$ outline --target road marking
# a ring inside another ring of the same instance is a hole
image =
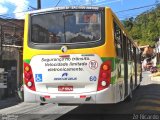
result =
[[[156,111],[160,112],[160,107],[152,106],[138,106],[134,109],[137,110],[139,110],[150,111],[148,110],[152,111]]]
[[[149,103],[160,104],[160,100],[154,100],[150,99],[147,99],[143,100],[138,101],[144,103],[145,101],[145,103]]]
[[[158,94],[151,94],[153,95],[149,94],[147,95],[143,95],[143,99],[155,99],[153,100],[158,99],[159,100],[160,99],[160,95]]]

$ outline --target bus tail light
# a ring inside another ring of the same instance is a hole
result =
[[[24,63],[24,81],[26,86],[30,89],[34,91],[36,91],[35,86],[33,75],[31,67],[28,63]]]
[[[110,85],[111,77],[111,61],[108,60],[106,61],[101,65],[100,70],[98,83],[97,90],[98,91],[102,90],[106,88]]]

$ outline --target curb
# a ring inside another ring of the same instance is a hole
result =
[[[153,81],[159,81],[160,83],[160,76],[156,76],[155,77],[151,77],[149,78]]]

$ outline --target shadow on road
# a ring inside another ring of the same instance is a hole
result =
[[[135,102],[135,107],[134,105],[133,113],[149,113],[154,114],[152,113],[156,114],[154,113],[160,114],[160,84],[149,84],[151,85],[141,86],[139,90],[137,90],[133,101]]]
[[[89,119],[96,120],[106,120],[106,119],[110,120],[111,118],[114,120],[118,120],[123,119],[121,120],[128,119],[133,119],[133,114],[139,114],[144,113],[142,114],[148,113],[153,114],[160,114],[160,84],[148,84],[150,85],[141,86],[134,91],[133,92],[133,97],[132,101],[128,102],[121,102],[116,104],[98,105],[81,105],[75,109],[62,116],[58,119],[56,120],[85,120]]]
[[[18,98],[14,97],[9,97],[11,98],[5,98],[7,99],[0,100],[0,109],[1,109],[13,106],[19,104],[21,102]]]

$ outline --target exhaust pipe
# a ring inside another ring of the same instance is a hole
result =
[[[43,102],[47,101],[46,100],[44,97],[40,97],[40,100]]]

